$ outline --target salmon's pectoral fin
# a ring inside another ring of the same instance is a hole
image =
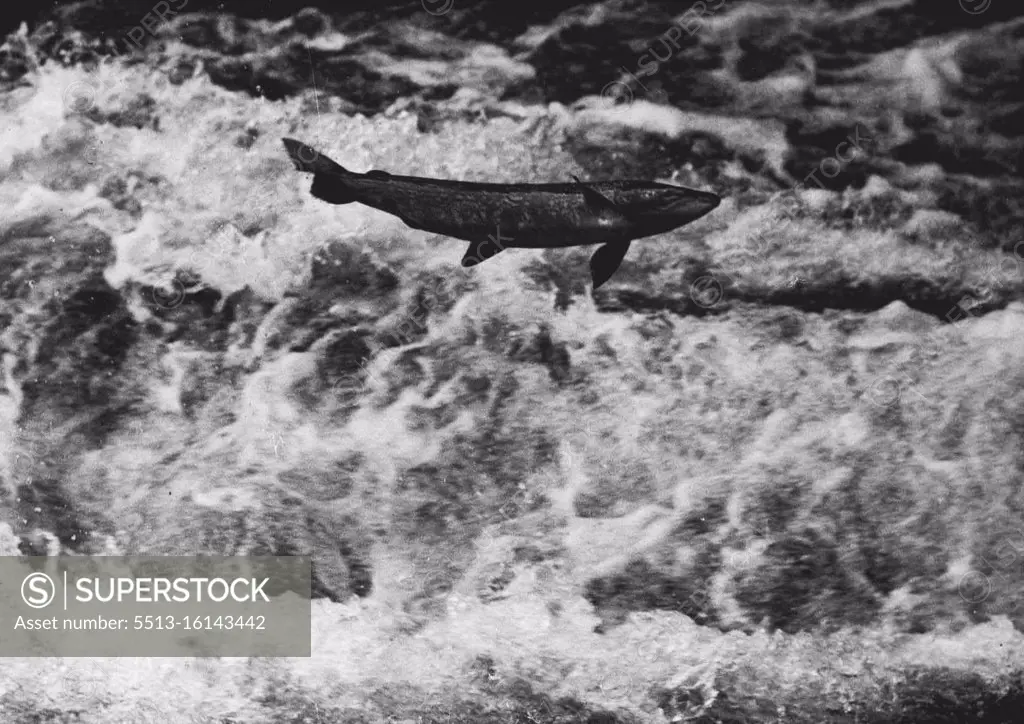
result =
[[[610,242],[603,245],[593,254],[590,260],[590,266],[593,284],[595,290],[605,283],[616,271],[619,267],[630,247],[632,239],[624,241]]]
[[[461,264],[464,267],[472,267],[494,256],[503,251],[505,247],[501,245],[491,236],[483,240],[471,241],[470,245],[462,259]]]

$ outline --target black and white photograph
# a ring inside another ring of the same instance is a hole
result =
[[[7,3],[0,19],[0,724],[1016,724],[1024,721],[1024,3],[1013,0],[309,0],[49,0]]]

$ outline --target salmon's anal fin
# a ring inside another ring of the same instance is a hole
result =
[[[500,244],[493,237],[489,237],[483,240],[471,241],[470,245],[462,259],[461,264],[464,267],[472,267],[494,256],[503,251],[505,247]]]
[[[632,239],[623,241],[610,242],[603,245],[593,254],[590,260],[590,266],[594,291],[602,285],[616,272],[629,249]]]

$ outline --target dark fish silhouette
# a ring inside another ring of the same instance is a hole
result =
[[[311,194],[331,204],[361,203],[397,216],[409,227],[469,241],[470,246],[462,260],[463,267],[471,267],[509,248],[558,248],[595,244],[602,244],[589,260],[594,288],[598,288],[615,273],[634,239],[660,234],[696,220],[716,208],[722,200],[716,194],[682,187],[637,180],[540,184],[501,184],[465,182],[393,175],[375,169],[364,174],[352,173],[311,147],[287,137],[282,141],[297,170],[314,173]]]

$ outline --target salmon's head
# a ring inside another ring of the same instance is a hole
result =
[[[664,184],[653,184],[631,195],[625,206],[627,214],[635,225],[649,234],[662,233],[686,224],[704,216],[719,206],[721,198],[716,194],[680,186],[672,186]]]
[[[676,187],[664,185],[653,193],[646,202],[644,212],[651,215],[670,218],[680,225],[691,222],[702,217],[719,206],[721,198],[716,194],[683,187]]]

